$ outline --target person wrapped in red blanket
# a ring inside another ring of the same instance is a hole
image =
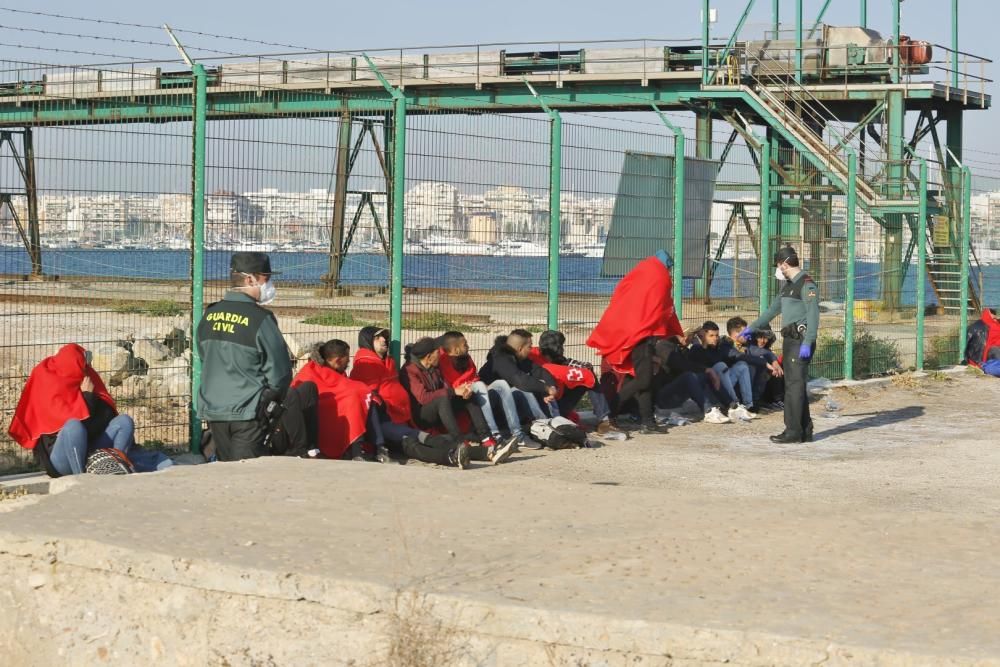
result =
[[[350,346],[342,340],[334,339],[314,347],[309,360],[293,379],[290,386],[297,387],[306,383],[315,383],[318,397],[316,411],[316,436],[314,440],[323,457],[330,459],[341,459],[366,460],[363,446],[366,435],[371,392],[366,384],[349,378],[345,373],[350,362]],[[384,452],[380,452],[387,461],[389,456]]]
[[[116,404],[100,376],[90,364],[86,350],[78,344],[66,344],[56,354],[42,360],[32,371],[20,397],[8,431],[11,437],[23,447],[32,451],[40,467],[51,477],[84,473],[88,455],[99,449],[114,448],[127,457],[136,457],[136,461],[130,461],[137,471],[161,470],[173,463],[163,453],[141,450],[135,446],[133,420],[127,415],[119,414]]]
[[[653,410],[654,377],[656,372],[654,357],[654,345],[657,340],[674,337],[683,343],[684,332],[677,317],[671,293],[673,260],[665,250],[659,250],[655,255],[640,262],[620,280],[601,319],[586,343],[600,354],[612,371],[625,377],[616,403],[619,407],[635,397],[642,422],[642,432],[653,433],[662,432],[655,422]]]

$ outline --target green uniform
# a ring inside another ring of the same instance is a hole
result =
[[[810,345],[814,353],[818,330],[819,318],[818,290],[815,282],[802,270],[793,279],[785,282],[778,295],[767,310],[757,320],[750,324],[750,329],[757,330],[768,324],[780,313],[782,317],[783,355],[782,363],[785,381],[784,417],[786,434],[794,438],[812,439],[813,425],[809,412],[807,389],[810,358],[800,358],[800,347],[804,344]]]

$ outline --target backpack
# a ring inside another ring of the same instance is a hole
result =
[[[117,449],[109,448],[103,448],[93,451],[88,455],[85,466],[85,473],[100,475],[121,475],[134,473],[134,466],[126,455]]]
[[[533,421],[529,430],[532,437],[544,446],[555,450],[571,448],[577,448],[586,446],[586,435],[576,424],[564,417],[555,417],[550,419],[542,419]]]

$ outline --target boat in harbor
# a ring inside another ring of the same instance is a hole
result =
[[[508,257],[548,257],[548,250],[545,246],[529,241],[508,239],[504,239],[496,244],[495,248],[492,254],[495,256]]]

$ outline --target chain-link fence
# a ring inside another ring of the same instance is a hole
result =
[[[607,112],[598,106],[552,112],[541,90],[515,109],[471,99],[413,97],[397,103],[407,63],[374,60],[385,82],[358,56],[342,66],[313,55],[208,68],[204,151],[199,153],[194,75],[132,68],[44,68],[5,64],[4,81],[44,81],[45,101],[20,120],[4,115],[0,132],[0,205],[3,420],[8,423],[30,368],[69,341],[86,345],[122,409],[137,419],[139,441],[172,450],[188,447],[192,376],[192,304],[220,299],[229,285],[229,258],[235,250],[267,251],[280,274],[274,311],[293,355],[303,360],[312,343],[339,337],[354,346],[359,328],[371,324],[393,327],[401,344],[454,329],[464,331],[480,364],[496,336],[517,327],[539,332],[555,324],[566,332],[568,356],[598,361],[584,344],[622,273],[656,248],[683,249],[678,259],[683,324],[689,329],[738,317],[751,322],[777,292],[770,255],[790,242],[821,289],[821,333],[813,375],[839,379],[851,355],[856,378],[920,365],[933,369],[959,361],[963,225],[970,216],[978,255],[969,267],[971,303],[987,304],[1000,287],[993,181],[975,180],[970,211],[960,171],[928,162],[926,229],[917,212],[884,213],[854,200],[793,148],[733,117],[699,139],[691,115]],[[862,180],[879,186],[893,165],[874,149],[858,172]],[[0,445],[0,471],[31,466],[24,452],[6,439]],[[899,167],[904,198],[919,201],[918,159]],[[680,204],[684,209],[680,243],[674,243],[674,220]],[[111,94],[86,105],[79,100],[102,91]]]

